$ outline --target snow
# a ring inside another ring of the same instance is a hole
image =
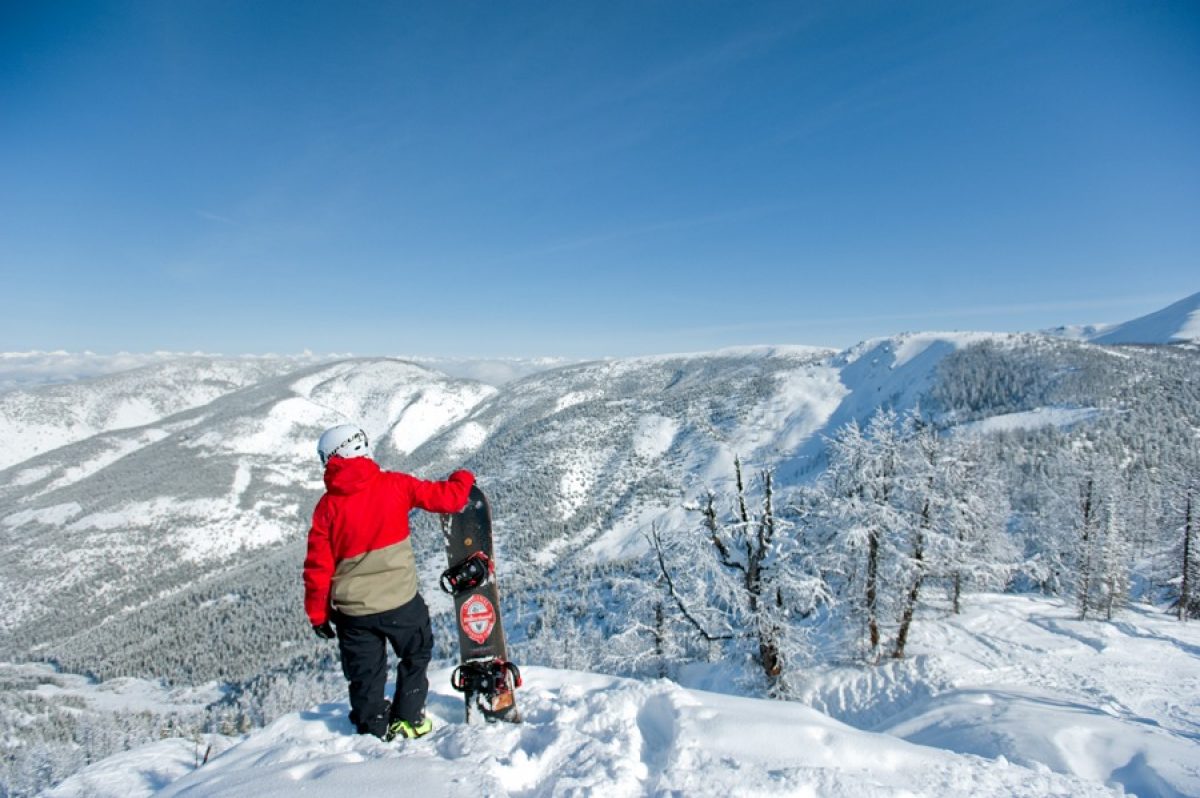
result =
[[[394,448],[400,453],[410,453],[454,420],[463,417],[480,401],[492,393],[482,389],[476,392],[455,394],[424,393],[395,413],[390,440]]]
[[[325,424],[338,421],[353,423],[365,429],[373,442],[388,438],[393,447],[402,453],[411,452],[439,431],[466,415],[470,409],[497,391],[494,387],[476,383],[454,382],[435,372],[409,362],[386,359],[338,363],[292,384],[293,391],[326,413],[334,412],[338,416],[325,420]]]
[[[584,505],[599,477],[599,462],[595,460],[573,459],[564,463],[559,483],[554,509],[555,517],[562,519],[568,518]]]
[[[662,529],[678,529],[687,528],[696,520],[685,508],[678,506],[664,510],[652,505],[648,505],[624,516],[596,537],[586,548],[596,562],[620,561],[644,556],[650,549],[645,535],[655,525]]]
[[[781,374],[777,380],[776,391],[771,400],[763,405],[760,412],[749,419],[737,437],[739,443],[750,443],[753,448],[768,445],[782,452],[793,452],[822,428],[850,392],[837,369],[823,364],[810,366],[804,369]],[[770,437],[765,440],[756,440],[764,434]]]
[[[9,683],[20,676],[38,683],[33,692],[49,698],[72,697],[90,709],[107,712],[144,712],[162,714],[202,710],[208,704],[221,697],[221,688],[214,683],[193,687],[171,687],[157,681],[126,677],[99,682],[83,675],[61,672],[51,665],[43,663],[20,663],[0,662],[0,678]]]
[[[232,358],[218,354],[170,352],[99,354],[90,351],[73,352],[57,351],[0,352],[0,391],[80,381],[162,364],[181,359],[206,359],[241,360],[251,364],[275,361],[290,363],[293,367],[346,355],[315,355],[311,353],[284,356],[272,355],[243,355]]]
[[[537,358],[505,358],[489,359],[467,358],[437,358],[404,355],[403,359],[415,362],[453,377],[473,380],[493,386],[500,386],[534,374],[576,362],[568,359],[543,357]]]
[[[636,456],[649,460],[655,460],[661,457],[669,450],[679,431],[681,425],[676,420],[652,414],[641,417],[638,421],[633,440],[633,450]]]
[[[627,364],[635,367],[683,359],[702,358],[732,358],[736,359],[769,358],[817,359],[835,354],[837,350],[826,347],[806,345],[747,345],[725,347],[713,350],[680,352],[630,357],[610,361],[615,364]]]
[[[328,411],[304,398],[292,397],[277,402],[263,418],[249,419],[232,430],[211,431],[198,436],[189,446],[240,454],[265,455],[273,454],[293,459],[312,459],[315,446],[301,430],[331,425],[332,417]]]
[[[8,444],[0,453],[0,470],[41,454],[103,433],[146,426],[176,414],[207,404],[246,386],[300,365],[295,359],[271,358],[215,359],[208,357],[154,355],[111,358],[111,363],[127,365],[131,370],[66,384],[34,385],[0,393],[0,433]],[[13,369],[32,368],[38,373],[42,361],[62,359],[64,363],[76,363],[78,359],[66,354],[32,353],[0,356],[0,387]],[[99,366],[100,374],[109,370],[104,366]],[[150,365],[139,363],[144,358]]]
[[[1094,418],[1100,412],[1095,408],[1078,408],[1045,407],[1027,411],[998,415],[983,420],[962,425],[956,428],[959,433],[986,433],[1034,429],[1047,426],[1068,427]]]
[[[32,522],[48,525],[59,526],[64,524],[82,512],[83,508],[77,502],[68,502],[38,509],[22,511],[4,517],[0,522],[5,526],[11,528],[19,527]]]
[[[251,485],[252,477],[252,471],[251,466],[247,463],[243,462],[238,464],[234,476],[231,492],[232,497],[235,502],[242,496]]]
[[[63,470],[59,478],[43,488],[40,492],[50,492],[78,482],[100,471],[124,457],[148,445],[166,438],[168,433],[161,429],[152,428],[143,431],[135,437],[116,438],[104,441],[108,446],[107,450],[90,459]]]
[[[901,334],[902,335],[865,341],[790,378],[786,393],[792,400],[792,415],[775,423],[769,418],[755,419],[760,437],[765,429],[784,429],[781,457],[776,473],[781,481],[803,479],[824,455],[826,440],[844,425],[853,421],[864,425],[883,404],[901,412],[916,405],[934,381],[937,367],[943,358],[969,345],[985,342],[1008,345],[1019,338],[1010,334],[978,332]]]
[[[22,487],[33,484],[44,479],[50,475],[55,469],[51,466],[40,466],[21,470],[9,481],[9,485],[15,487]]]
[[[242,739],[211,738],[228,749],[196,768],[198,744],[189,740],[162,741],[109,759],[80,772],[48,796],[258,796],[269,797],[389,794],[400,784],[412,794],[447,796],[573,795],[810,796],[1168,796],[1200,796],[1200,624],[1182,624],[1151,608],[1131,608],[1112,622],[1076,620],[1072,609],[1055,600],[1029,596],[976,595],[958,617],[931,611],[914,626],[909,659],[873,666],[813,666],[799,689],[804,702],[780,702],[705,691],[698,684],[729,689],[728,662],[692,666],[680,675],[691,687],[667,680],[638,680],[531,666],[522,668],[526,685],[518,693],[524,725],[463,724],[461,698],[448,687],[449,667],[431,670],[430,712],[436,731],[423,740],[388,743],[351,734],[346,705],[338,701],[288,715]],[[116,700],[162,689],[132,680],[116,680],[104,689]]]
[[[228,497],[195,499],[182,499],[164,496],[144,501],[131,502],[113,510],[92,513],[71,522],[66,528],[70,532],[89,531],[120,534],[123,530],[138,528],[163,529],[180,547],[184,560],[199,562],[233,553],[243,548],[254,549],[283,541],[295,533],[295,525],[261,512],[258,505],[248,511],[241,511]],[[113,545],[98,536],[91,544],[98,546]]]
[[[807,701],[855,724],[929,746],[1053,771],[1125,789],[1141,796],[1200,795],[1200,629],[1144,607],[1127,610],[1113,622],[1077,620],[1074,609],[1054,600],[1024,596],[974,596],[964,614],[915,624],[909,660],[873,669],[828,668],[813,674],[803,693]]]
[[[591,795],[842,796],[963,795],[980,796],[1113,795],[1105,786],[1054,772],[922,746],[882,734],[857,730],[803,705],[688,690],[666,680],[644,681],[533,667],[525,669],[526,687],[519,691],[525,724],[464,725],[461,698],[449,689],[447,668],[431,673],[432,692],[429,708],[436,730],[426,739],[388,743],[352,734],[345,703],[330,703],[283,717],[153,794],[161,796],[203,795],[208,798],[253,795],[259,798],[393,794],[401,784],[406,793],[425,796]],[[163,768],[153,755],[162,749],[137,749],[80,772],[51,795],[146,796],[147,768]],[[179,741],[167,759],[181,764],[196,748]],[[127,773],[101,785],[100,774]],[[87,794],[76,785],[97,785]]]
[[[1200,341],[1200,307],[1190,313],[1178,331],[1173,336],[1175,340],[1183,340]]]
[[[574,391],[563,395],[558,398],[553,412],[558,413],[571,407],[601,398],[601,393],[598,391]]]
[[[1164,344],[1189,341],[1200,342],[1200,293],[1196,293],[1160,310],[1116,326],[1093,338],[1093,343],[1104,344]]]
[[[103,796],[118,798],[144,798],[152,795],[197,768],[204,760],[205,755],[221,750],[229,744],[228,739],[214,735],[205,735],[197,739],[170,738],[143,746],[133,751],[107,758],[71,777],[54,788],[41,793],[42,798],[97,798]]]
[[[925,352],[933,345],[950,343],[957,350],[976,343],[996,339],[996,333],[976,332],[927,332],[916,334],[906,334],[898,337],[898,344],[895,348],[892,368],[900,368]]]
[[[478,422],[469,421],[459,425],[454,431],[450,440],[447,445],[447,451],[457,456],[475,451],[483,445],[489,435],[487,428]]]

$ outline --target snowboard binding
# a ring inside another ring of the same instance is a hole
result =
[[[451,686],[457,691],[463,693],[469,710],[473,698],[476,707],[487,721],[508,720],[515,709],[512,691],[522,685],[522,679],[518,668],[514,663],[498,658],[490,660],[476,660],[467,662],[455,668],[451,676]]]
[[[494,565],[485,552],[476,551],[464,560],[445,570],[442,574],[440,580],[440,585],[443,591],[452,595],[457,595],[473,589],[485,583],[494,572]]]

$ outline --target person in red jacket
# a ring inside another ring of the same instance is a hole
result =
[[[344,676],[349,680],[350,718],[358,733],[386,738],[422,736],[432,730],[432,722],[423,715],[428,689],[426,670],[432,654],[433,638],[428,609],[418,589],[418,577],[407,518],[413,508],[439,513],[461,512],[475,479],[471,473],[460,469],[443,482],[425,481],[403,473],[383,471],[370,456],[367,435],[358,427],[343,425],[326,430],[317,444],[323,466],[326,491],[314,509],[303,573],[306,612],[316,635],[326,639],[338,638]],[[399,659],[394,696],[389,704],[384,695],[387,676],[387,649],[389,643]]]

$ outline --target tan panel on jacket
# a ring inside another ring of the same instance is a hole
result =
[[[417,571],[411,540],[407,538],[399,543],[344,560],[338,564],[332,579],[331,599],[335,608],[346,615],[363,616],[394,609],[413,599],[417,592]]]

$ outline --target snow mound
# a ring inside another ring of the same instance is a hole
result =
[[[1144,798],[1200,795],[1200,629],[1144,607],[1130,607],[1111,622],[1078,619],[1075,609],[1057,600],[1031,596],[975,595],[964,613],[916,624],[908,660],[874,668],[815,668],[806,687],[805,701],[853,724],[924,745],[1052,771],[1121,789]]]
[[[336,702],[284,717],[162,789],[155,795],[254,796],[261,798],[392,794],[402,785],[405,793],[426,796],[593,795],[836,796],[967,795],[977,796],[1112,795],[1105,787],[1049,771],[933,749],[876,733],[857,731],[806,706],[687,690],[665,680],[645,682],[582,673],[530,667],[520,697],[526,723],[468,726],[461,722],[462,700],[447,687],[435,687],[429,704],[436,731],[426,739],[389,744],[352,734],[345,705]],[[123,755],[129,773],[127,784],[108,783],[92,795],[145,796],[148,779],[137,770],[146,760],[137,751]],[[433,672],[433,685],[447,685],[448,670]],[[68,781],[54,795],[80,795]],[[92,768],[71,779],[96,783]],[[117,772],[116,762],[105,761],[106,773]]]
[[[1160,310],[1118,325],[1091,340],[1096,344],[1164,344],[1186,342],[1200,342],[1200,293],[1196,293]]]

